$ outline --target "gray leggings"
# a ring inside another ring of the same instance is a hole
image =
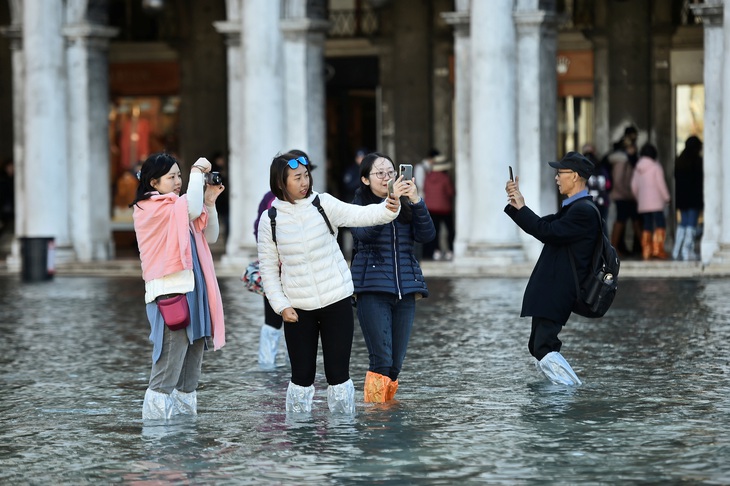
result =
[[[188,393],[196,390],[201,373],[205,338],[198,339],[191,344],[189,342],[186,329],[172,331],[164,325],[163,343],[161,355],[158,361],[152,365],[149,388],[154,391],[169,394],[175,389],[181,392]]]

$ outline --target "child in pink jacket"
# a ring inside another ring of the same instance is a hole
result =
[[[643,259],[647,260],[651,258],[664,259],[669,258],[664,249],[666,233],[666,223],[664,210],[670,200],[670,196],[665,179],[662,166],[657,159],[658,153],[656,147],[648,143],[640,149],[640,157],[634,170],[631,182],[631,189],[637,201],[639,215],[643,218],[643,229],[641,242]]]

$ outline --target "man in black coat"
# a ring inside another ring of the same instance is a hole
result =
[[[568,152],[559,162],[548,162],[556,171],[555,178],[560,194],[566,197],[558,213],[540,217],[527,207],[519,188],[519,177],[507,183],[506,189],[509,201],[504,210],[520,228],[543,243],[544,247],[534,268],[524,294],[521,316],[532,316],[532,329],[528,344],[529,351],[539,361],[535,364],[551,382],[569,385],[581,385],[580,381],[568,363],[559,352],[562,344],[557,336],[569,318],[577,297],[575,280],[570,260],[570,251],[574,256],[578,277],[581,282],[591,270],[592,256],[602,223],[592,207],[592,198],[585,187],[594,169],[594,163],[578,152]]]

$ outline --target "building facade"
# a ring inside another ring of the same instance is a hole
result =
[[[591,142],[603,155],[631,124],[639,129],[639,141],[656,144],[671,188],[674,159],[689,134],[704,140],[705,200],[702,262],[711,263],[730,259],[730,180],[730,147],[721,143],[730,138],[730,76],[730,21],[723,1],[657,0],[281,0],[11,0],[0,3],[0,150],[0,158],[15,161],[15,237],[53,236],[59,261],[93,261],[114,258],[133,247],[128,196],[138,161],[163,149],[179,155],[185,173],[196,157],[223,154],[229,210],[223,259],[231,263],[246,262],[255,250],[252,227],[258,202],[268,188],[268,166],[274,154],[294,148],[304,149],[319,168],[313,173],[315,190],[340,194],[341,177],[359,147],[386,152],[399,163],[417,163],[434,147],[455,161],[457,235],[454,249],[457,260],[500,265],[536,258],[540,245],[507,222],[503,213],[508,165],[518,174],[529,205],[540,215],[557,209],[554,175],[546,163]],[[18,242],[13,239],[8,264],[19,266]]]

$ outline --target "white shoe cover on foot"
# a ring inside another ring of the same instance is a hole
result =
[[[194,391],[189,393],[181,392],[174,389],[170,396],[172,397],[174,403],[175,409],[173,413],[175,415],[197,415],[197,393]]]
[[[276,365],[276,353],[277,355],[279,341],[282,333],[282,329],[277,329],[266,324],[262,324],[260,332],[260,336],[258,358],[259,367],[262,369],[269,370],[274,369]]]
[[[550,352],[537,363],[538,367],[549,380],[555,384],[561,384],[571,386],[576,386],[582,384],[569,364],[559,352]]]
[[[352,380],[348,379],[347,381],[341,384],[328,386],[327,395],[328,405],[331,413],[344,414],[355,414],[355,395],[354,386]]]
[[[303,387],[290,382],[288,386],[286,398],[286,412],[306,413],[311,412],[313,398],[315,390],[313,384],[307,387]]]
[[[146,391],[143,405],[142,420],[169,420],[174,414],[175,416],[176,409],[174,401],[171,395],[159,392],[156,392],[148,388]]]

